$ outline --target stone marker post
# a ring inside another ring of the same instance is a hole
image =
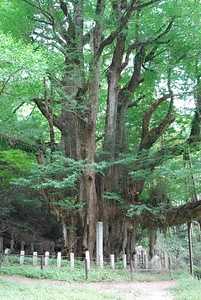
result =
[[[104,263],[103,259],[103,255],[99,255],[99,267],[102,268],[103,268]]]

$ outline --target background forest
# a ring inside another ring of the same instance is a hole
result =
[[[0,167],[1,191],[0,232],[6,236],[12,235],[20,219],[27,220],[27,228],[31,223],[36,230],[40,219],[44,231],[42,235],[56,239],[62,236],[66,253],[74,252],[80,258],[87,249],[93,258],[95,252],[96,222],[102,221],[104,225],[104,256],[108,257],[112,253],[118,256],[122,252],[129,255],[134,253],[135,246],[144,236],[149,237],[149,256],[153,256],[157,230],[166,233],[170,228],[201,219],[200,182],[200,134],[201,92],[200,88],[201,66],[201,1],[159,0],[93,0],[89,1],[79,0],[66,1],[58,0],[3,0],[0,4]]]

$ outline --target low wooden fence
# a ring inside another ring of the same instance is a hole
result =
[[[171,265],[171,261],[166,252],[161,252],[154,255],[150,262],[147,253],[140,245],[136,249],[136,253],[131,259],[126,256],[126,254],[122,254],[121,257],[115,258],[114,254],[111,254],[109,258],[103,258],[103,254],[99,256],[98,263],[96,262],[101,269],[107,262],[113,270],[115,267],[115,261],[121,263],[122,263],[122,268],[125,269],[130,265],[133,269],[150,269],[155,270],[170,269]],[[62,255],[62,251],[55,251],[55,242],[50,242],[45,244],[41,242],[33,242],[28,246],[30,246],[27,252],[27,247],[25,247],[25,243],[22,241],[20,244],[20,248],[21,250],[17,252],[19,255],[19,263],[22,264],[24,263],[25,256],[33,257],[32,258],[33,265],[37,265],[39,258],[43,260],[42,265],[48,266],[49,258],[53,256],[57,258],[57,267],[61,267]],[[3,248],[3,239],[4,238],[0,237],[0,254],[5,257],[5,261],[9,262],[9,254],[15,253],[14,242],[16,241],[12,240],[10,242],[10,248]],[[80,260],[85,260],[89,269],[91,261],[87,250],[85,253],[85,258],[75,258],[74,253],[70,253],[70,265],[73,269],[75,259]]]
[[[170,269],[171,265],[171,261],[170,260],[165,253],[160,257],[155,254],[151,261],[148,261],[146,251],[141,251],[141,253],[134,255],[133,259],[128,260],[126,254],[122,254],[122,258],[118,259],[118,264],[124,269],[130,267],[136,270],[143,269],[145,270],[150,269],[159,271],[165,269]],[[19,258],[18,264],[23,265],[25,262],[25,258],[29,258],[29,262],[32,261],[32,266],[37,266],[40,261],[41,266],[48,266],[50,258],[53,257],[47,250],[43,255],[38,255],[37,251],[30,255],[26,255],[24,250],[21,250],[19,256],[15,256]],[[103,268],[105,264],[110,264],[110,269],[115,269],[115,259],[114,254],[110,254],[110,258],[105,259],[100,255],[98,267]],[[9,263],[9,259],[12,254],[9,249],[5,249],[4,253],[0,253],[0,262],[5,261],[3,262]],[[56,262],[57,268],[60,268],[62,264],[62,259],[66,259],[66,257],[62,256],[61,252],[57,252],[56,257]],[[86,264],[88,269],[90,269],[90,265],[94,262],[90,259],[89,251],[86,251],[84,260],[82,259]],[[69,265],[73,269],[75,264],[75,259],[79,260],[82,258],[75,258],[74,253],[70,253]]]

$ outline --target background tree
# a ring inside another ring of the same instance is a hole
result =
[[[43,200],[48,202],[51,211],[62,225],[66,250],[77,252],[79,257],[87,248],[93,256],[95,243],[95,225],[97,221],[104,221],[104,253],[107,257],[112,252],[118,255],[121,251],[133,254],[136,238],[136,225],[150,229],[150,257],[153,253],[156,229],[184,223],[200,217],[200,202],[187,204],[175,209],[169,203],[168,194],[162,193],[158,186],[162,186],[163,182],[149,188],[148,184],[150,175],[168,160],[185,153],[186,147],[192,151],[199,150],[200,134],[200,88],[199,61],[200,57],[199,18],[200,4],[194,1],[188,1],[184,4],[180,1],[103,1],[58,1],[23,0],[15,2],[5,1],[7,11],[3,14],[2,18],[9,21],[9,26],[2,27],[5,33],[9,31],[17,40],[11,40],[11,50],[2,47],[1,51],[4,55],[3,62],[1,98],[9,100],[10,125],[2,118],[5,129],[0,132],[3,141],[14,148],[21,148],[34,154],[40,166],[32,171],[31,183],[41,189]],[[180,134],[182,112],[176,108],[175,103],[179,100],[185,101],[188,95],[193,95],[190,99],[196,102],[194,115],[189,113],[185,120],[188,127]],[[9,12],[16,9],[12,20],[9,20]],[[13,44],[18,50],[18,56],[12,49]],[[142,192],[149,197],[142,201]],[[28,25],[25,33],[22,23]],[[19,23],[18,12],[22,13]],[[4,34],[3,39],[10,40]],[[183,214],[177,214],[180,208]],[[193,118],[192,124],[188,121]]]

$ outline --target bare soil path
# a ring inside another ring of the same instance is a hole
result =
[[[175,282],[171,281],[164,281],[162,282],[134,282],[112,283],[90,283],[88,284],[98,289],[106,290],[118,292],[118,295],[119,293],[121,299],[130,300],[134,299],[143,300],[173,300],[174,298],[170,291],[171,287],[175,286]]]
[[[146,282],[106,282],[92,283],[94,282],[86,283],[71,283],[55,281],[43,279],[39,280],[40,279],[35,279],[27,278],[19,276],[1,276],[0,278],[6,279],[10,281],[18,281],[29,284],[39,283],[41,284],[50,285],[54,284],[61,285],[73,285],[85,287],[86,286],[90,287],[96,290],[106,291],[110,293],[118,293],[118,298],[116,299],[131,300],[173,300],[175,299],[169,290],[177,283],[174,281]]]

